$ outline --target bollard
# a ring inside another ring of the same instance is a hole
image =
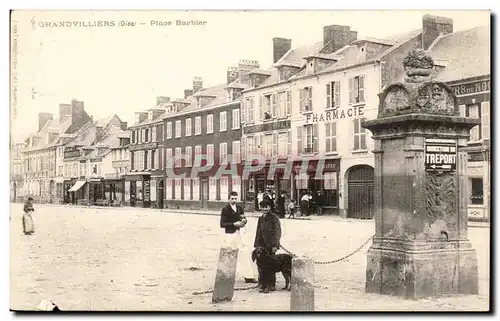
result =
[[[212,303],[215,303],[223,301],[231,301],[233,297],[234,288],[238,254],[238,248],[231,247],[225,246],[226,247],[221,247],[217,271],[215,281],[212,299]]]
[[[292,311],[314,311],[314,264],[311,259],[302,257],[303,258],[294,257],[292,260],[291,294],[290,309]]]

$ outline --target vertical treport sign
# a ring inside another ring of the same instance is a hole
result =
[[[456,170],[457,154],[457,144],[456,140],[448,139],[425,139],[425,167],[426,171],[452,171]]]

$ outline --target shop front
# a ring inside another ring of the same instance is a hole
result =
[[[126,174],[124,183],[125,187],[125,195],[124,202],[126,206],[147,208],[151,206],[151,173],[147,172],[138,173],[138,172]]]
[[[153,176],[152,174],[150,182],[150,195],[151,207],[154,208],[160,208],[160,209],[164,208],[164,201],[163,203],[164,195],[164,181],[163,176]]]
[[[490,189],[489,185],[490,179],[490,160],[489,151],[485,149],[481,150],[477,150],[468,152],[468,161],[466,173],[467,173],[468,187],[468,219],[472,221],[490,221]]]
[[[105,175],[105,179],[103,180],[104,190],[104,198],[107,204],[105,205],[114,206],[122,206],[125,200],[124,189],[124,180],[117,174],[108,174],[110,175]]]
[[[324,214],[339,214],[339,181],[340,159],[328,159],[319,161],[312,159],[305,165],[304,161],[294,161],[292,165],[291,176],[286,175],[286,169],[283,167],[276,167],[273,173],[269,174],[272,165],[268,162],[263,168],[258,171],[250,173],[244,183],[245,206],[247,210],[254,210],[258,208],[258,201],[257,196],[259,192],[269,191],[273,195],[275,200],[282,191],[286,192],[287,203],[291,199],[295,200],[298,205],[301,197],[310,191],[314,200],[319,201],[320,198]],[[279,160],[277,164],[286,165],[286,160]],[[317,176],[317,171],[321,171]]]
[[[73,179],[64,181],[65,203],[69,204],[78,205],[88,205],[88,186],[87,181],[83,177],[78,179]]]

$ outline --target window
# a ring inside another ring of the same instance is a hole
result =
[[[264,156],[267,158],[272,157],[273,151],[273,135],[271,134],[267,135],[264,135],[264,139],[263,137],[264,143]],[[258,144],[255,144],[254,147],[255,149],[255,146]],[[254,152],[256,153],[255,150]],[[256,137],[258,137],[257,135]]]
[[[145,142],[149,142],[150,141],[149,138],[149,129],[144,129],[145,133]]]
[[[240,141],[233,141],[232,144],[232,152],[233,162],[235,163],[239,163],[241,162],[241,158]]]
[[[149,160],[148,155],[149,157],[148,152],[149,151],[144,151],[144,157],[143,168],[144,170],[148,168]]]
[[[246,102],[246,111],[247,123],[253,123],[254,121],[254,113],[255,115],[254,106],[254,98],[252,97],[248,98],[247,98],[245,102]]]
[[[157,130],[156,126],[153,126],[151,129],[152,142],[156,142],[157,140]]]
[[[291,115],[292,103],[292,95],[290,90],[286,92],[286,115],[289,116]]]
[[[234,191],[238,193],[238,201],[242,200],[241,199],[241,177],[237,176],[233,176],[232,179],[231,191]]]
[[[182,137],[182,132],[181,121],[179,120],[177,120],[175,124],[175,137],[178,138]]]
[[[251,137],[247,137],[246,142],[247,140],[246,147],[246,157],[249,158],[254,157],[255,155],[253,148],[254,144],[254,136],[249,136]]]
[[[224,165],[225,165],[228,163],[227,150],[227,144],[225,141],[224,143],[220,143],[219,148],[219,164]]]
[[[155,150],[152,150],[151,153],[151,167],[149,168],[153,169],[157,168],[154,166],[156,165],[155,161],[156,161],[155,157],[156,155]]]
[[[182,154],[182,148],[178,147],[179,148],[175,148],[175,160],[174,167],[179,168],[177,167],[181,167],[182,163],[182,158],[181,160]]]
[[[173,163],[172,158],[172,150],[171,148],[167,148],[166,151],[165,161],[166,163],[166,168],[172,168]]]
[[[229,180],[228,176],[222,176],[220,179],[220,199],[223,200],[228,200],[229,198]]]
[[[240,110],[238,109],[233,109],[232,112],[232,129],[239,129],[240,127]]]
[[[212,144],[208,144],[207,147],[206,155],[207,157],[207,165],[214,165],[214,145]]]
[[[191,167],[192,165],[192,148],[191,146],[187,146],[185,150],[185,166],[187,167]]]
[[[475,205],[482,205],[483,203],[483,179],[481,178],[470,178],[470,204]]]
[[[195,135],[201,135],[201,116],[197,116],[196,118],[195,116]]]
[[[213,133],[213,114],[208,114],[206,118],[207,124],[207,134],[209,133]]]
[[[306,87],[301,89],[300,89],[299,93],[300,99],[299,108],[300,106],[300,112],[312,112],[312,87]]]
[[[200,145],[196,145],[198,146],[195,146],[194,155],[195,163],[194,161],[194,166],[201,166],[199,158],[202,154],[202,147]]]
[[[273,133],[272,150],[272,157],[273,157],[277,156],[278,152],[278,133],[274,132],[276,133]]]
[[[165,198],[168,200],[172,199],[172,196],[173,182],[171,178],[167,178],[165,181]]]
[[[219,131],[226,131],[227,129],[227,112],[225,111],[221,112],[220,113],[220,124]]]
[[[142,203],[143,197],[143,189],[142,182],[143,181],[139,180],[137,181],[136,182],[136,201],[141,201]]]
[[[217,198],[217,181],[216,177],[210,177],[209,180],[209,200],[216,200]]]
[[[330,206],[338,207],[338,172],[328,172],[323,174],[324,180],[324,189],[325,205]]]
[[[277,145],[278,151],[278,156],[286,156],[288,153],[288,133],[279,133],[278,136],[278,147]]]
[[[183,188],[183,199],[186,200],[191,200],[192,196],[191,195],[191,180],[190,178],[186,178],[184,179],[183,180],[184,185]]]
[[[325,149],[327,153],[331,152],[335,152],[337,151],[336,130],[336,122],[331,122],[333,123],[326,123],[325,126],[325,130],[326,134],[325,135],[326,149]]]
[[[195,178],[192,178],[192,199],[195,200],[200,200],[200,194],[199,179]]]
[[[167,124],[166,133],[166,139],[171,139],[172,137],[172,122],[168,122]]]
[[[175,178],[174,180],[175,184],[175,188],[174,186],[175,192],[175,199],[179,200],[183,197],[181,197],[182,193],[182,179],[178,178]]]
[[[326,100],[327,98],[326,105],[326,109],[334,108],[338,108],[340,105],[340,82],[336,81],[337,82],[331,82],[326,85]]]
[[[361,127],[361,122],[365,120],[365,118],[356,118],[358,119],[353,119],[354,127],[354,150],[365,150],[367,149],[366,142],[366,132],[365,128]]]
[[[471,105],[466,105],[466,117],[473,118],[480,118],[481,112],[481,108],[476,104],[469,104]],[[481,139],[482,134],[481,125],[477,125],[470,130],[470,136],[469,141],[477,141]]]
[[[288,94],[284,91],[279,93],[278,92],[277,103],[278,107],[277,112],[277,116],[278,118],[282,117],[286,117],[287,113],[287,98],[286,94]]]
[[[298,145],[297,150],[298,150],[298,154],[303,153],[307,154],[314,153],[318,153],[318,124],[309,124],[311,125],[299,126],[297,128],[297,141]]]
[[[365,77],[363,76],[357,76],[349,79],[349,104],[363,103],[365,100],[365,86],[364,88]]]
[[[186,120],[185,127],[185,136],[188,137],[192,135],[192,122],[191,118],[187,118]]]

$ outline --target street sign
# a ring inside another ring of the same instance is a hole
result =
[[[425,169],[428,171],[433,171],[437,170],[450,171],[456,170],[457,154],[457,144],[455,140],[439,139],[426,139],[425,144]]]

